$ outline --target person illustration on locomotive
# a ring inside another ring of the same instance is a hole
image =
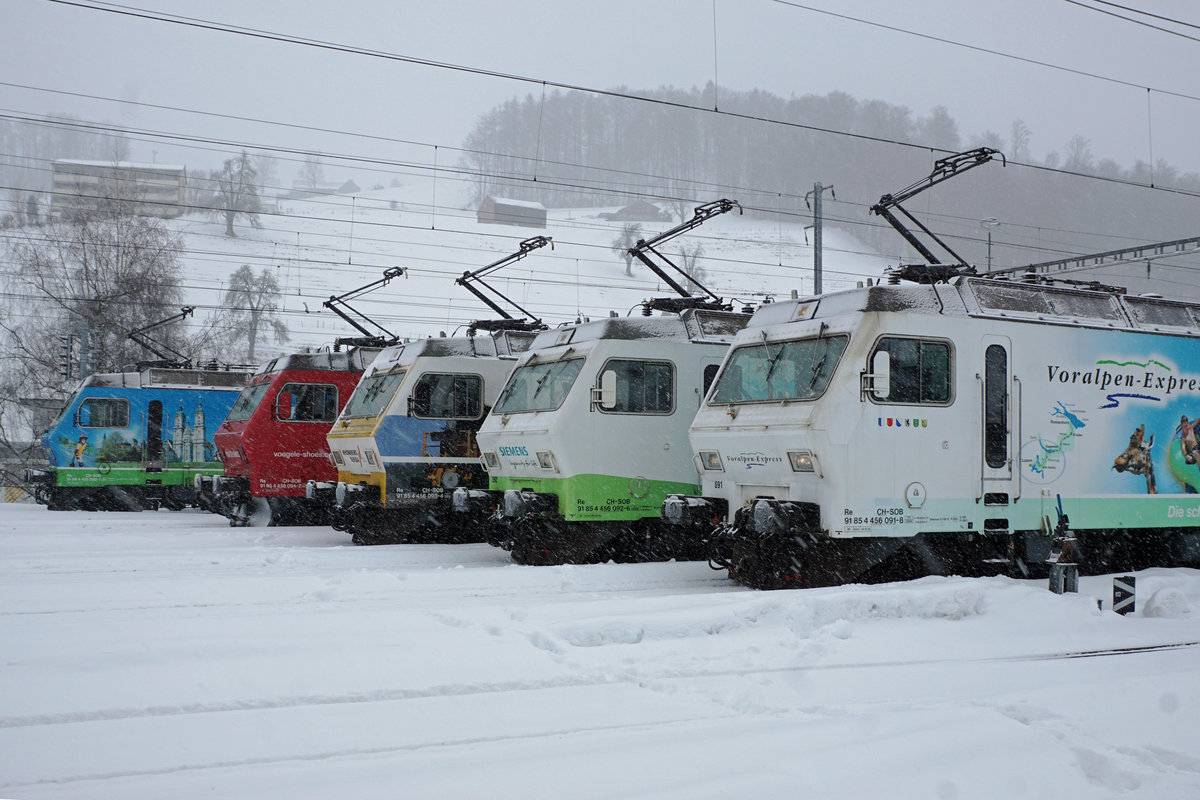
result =
[[[76,467],[83,466],[83,457],[88,447],[88,436],[82,433],[74,447],[73,456],[68,466]]]
[[[1195,465],[1200,458],[1200,417],[1191,423],[1187,416],[1183,415],[1179,426],[1176,431],[1180,438],[1181,449],[1186,464]]]

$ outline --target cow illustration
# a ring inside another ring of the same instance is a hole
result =
[[[1143,475],[1146,481],[1148,494],[1157,494],[1151,451],[1154,443],[1153,433],[1147,441],[1145,437],[1145,428],[1144,424],[1136,429],[1130,437],[1129,446],[1119,455],[1114,459],[1113,468],[1119,472],[1127,471],[1136,475]]]

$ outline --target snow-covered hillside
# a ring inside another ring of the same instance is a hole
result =
[[[644,265],[634,263],[631,276],[613,246],[623,224],[600,217],[614,208],[550,209],[546,229],[477,223],[466,183],[410,175],[402,187],[364,191],[354,196],[332,195],[304,200],[283,200],[277,212],[261,215],[262,229],[238,225],[236,238],[225,237],[223,222],[192,216],[170,223],[184,237],[185,300],[198,306],[198,325],[209,308],[219,305],[230,274],[246,263],[256,272],[271,268],[284,292],[282,306],[293,335],[290,346],[321,346],[338,336],[355,334],[346,323],[321,305],[325,300],[378,279],[388,267],[408,267],[406,276],[353,301],[352,305],[401,336],[419,337],[451,332],[472,320],[497,316],[454,280],[516,251],[521,240],[537,235],[551,236],[555,243],[493,274],[488,283],[552,325],[586,316],[625,315],[642,299],[672,294]],[[763,296],[813,292],[811,232],[802,223],[753,218],[730,212],[663,246],[673,258],[681,245],[704,247],[699,263],[707,285],[724,298],[759,302]],[[845,288],[867,277],[878,279],[888,263],[850,235],[827,223],[824,232],[823,289]],[[676,224],[665,222],[643,222],[643,235],[648,237]]]
[[[1200,571],[1177,569],[1138,573],[1138,612],[1125,618],[1111,612],[1111,577],[1084,578],[1080,595],[1053,596],[1040,580],[929,578],[911,583],[769,593],[746,591],[703,563],[522,567],[488,545],[357,547],[331,528],[230,529],[223,518],[197,513],[93,514],[0,504],[0,796],[100,798],[713,798],[746,797],[879,798],[1187,798],[1200,796],[1200,623]]]

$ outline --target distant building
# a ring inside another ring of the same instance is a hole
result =
[[[613,221],[635,221],[658,222],[669,221],[673,219],[672,215],[652,203],[642,200],[638,200],[614,212],[602,213],[598,215],[601,219]]]
[[[362,189],[352,180],[348,180],[342,183],[330,182],[323,182],[316,184],[298,181],[293,182],[292,189],[288,194],[283,196],[287,199],[301,199],[329,195],[351,195],[359,193]]]
[[[138,214],[168,218],[181,216],[185,210],[186,168],[182,166],[112,162],[67,160],[55,160],[52,164],[52,189],[50,214],[61,218],[80,211],[98,211],[115,202],[133,202]]]
[[[546,228],[547,210],[541,203],[488,196],[482,202],[477,213],[478,223],[500,224],[539,228]]]

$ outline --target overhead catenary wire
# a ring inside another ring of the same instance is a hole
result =
[[[1077,69],[981,46],[973,45],[897,26],[877,22],[815,7],[790,0],[771,0],[778,4],[903,34],[1017,61],[1028,64],[1137,89],[1152,89],[1157,92],[1192,101],[1200,101],[1200,96],[1146,85],[1085,70]],[[55,3],[64,0],[50,0]]]
[[[1072,5],[1151,29],[1177,36],[1196,42],[1200,42],[1200,38],[1167,28],[1123,15],[1087,4],[1078,0],[1063,0]]]
[[[1118,8],[1122,10],[1146,16],[1175,24],[1200,30],[1200,25],[1187,22],[1179,19],[1152,13],[1144,10],[1122,5],[1104,0],[1095,0],[1098,4]]]

